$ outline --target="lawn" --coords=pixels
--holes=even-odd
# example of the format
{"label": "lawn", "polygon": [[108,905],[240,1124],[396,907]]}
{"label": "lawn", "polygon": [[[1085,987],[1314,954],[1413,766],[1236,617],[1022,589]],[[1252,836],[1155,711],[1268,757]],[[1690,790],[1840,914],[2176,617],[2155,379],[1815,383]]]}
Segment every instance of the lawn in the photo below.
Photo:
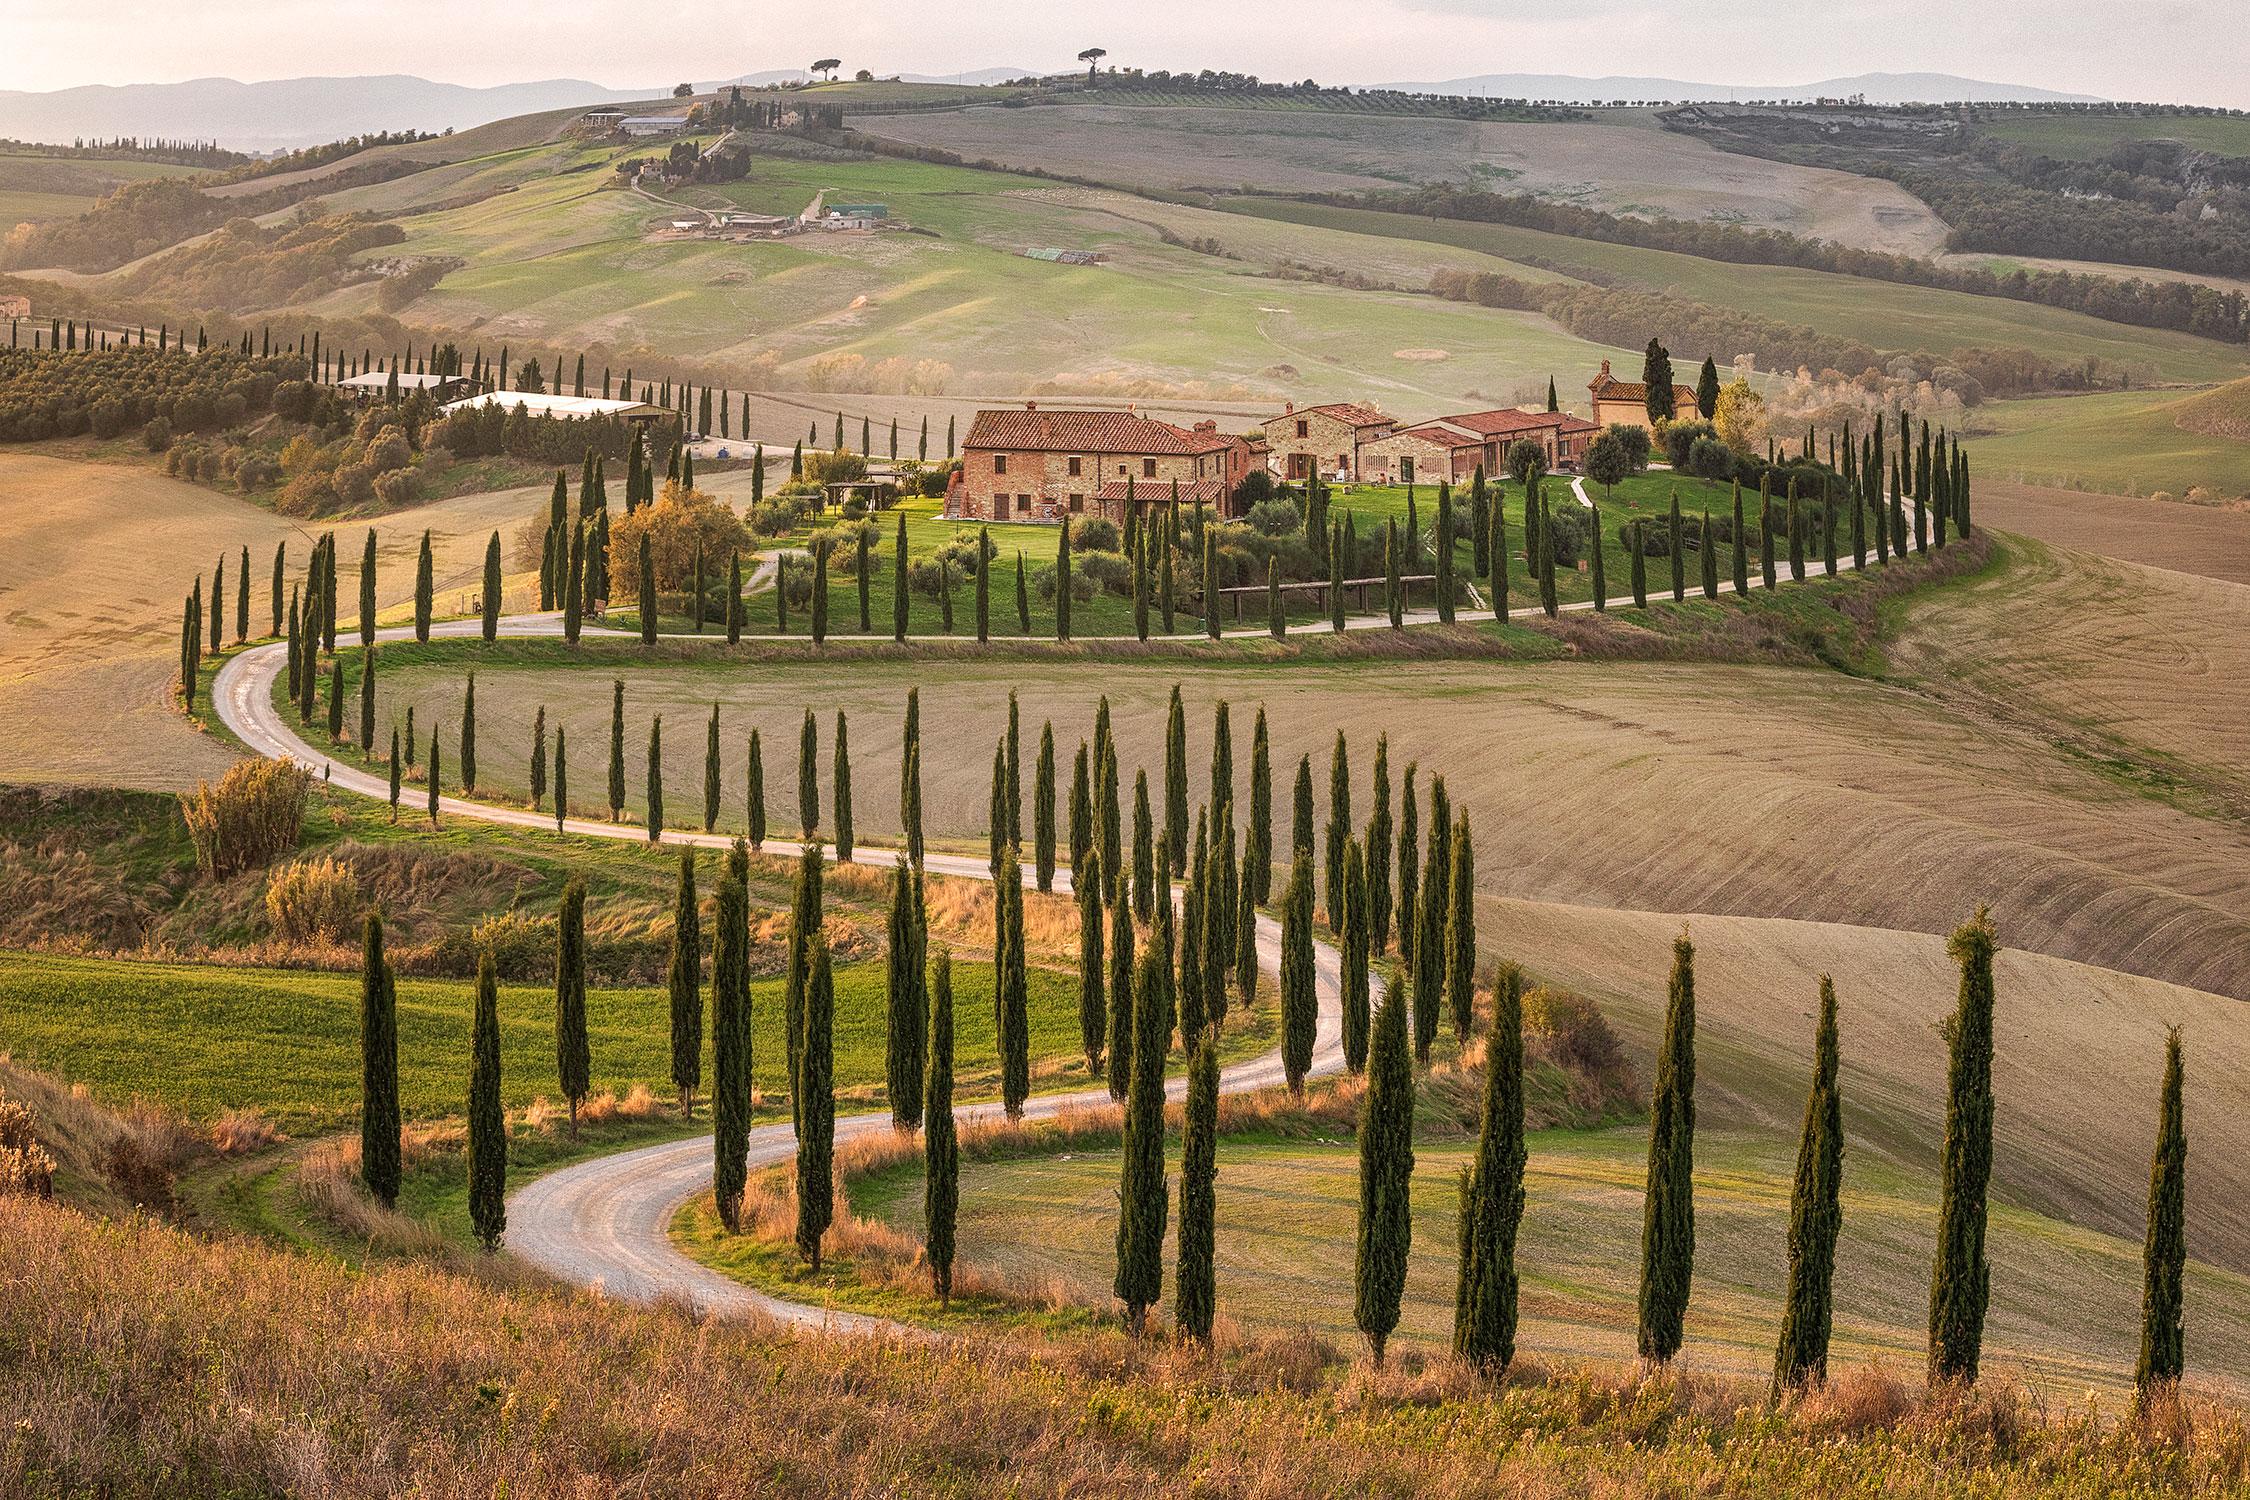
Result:
{"label": "lawn", "polygon": [[2234,157],[2250,157],[2250,119],[2237,114],[2197,114],[2129,115],[2086,112],[2054,113],[2025,111],[1989,113],[1977,121],[1978,132],[2024,145],[2060,159],[2092,159],[2123,142],[2177,140],[2194,149]]}
{"label": "lawn", "polygon": [[2038,484],[2140,495],[2163,490],[2178,496],[2199,485],[2229,496],[2250,495],[2250,442],[2218,433],[2201,433],[2179,425],[2181,410],[2197,398],[2164,391],[2136,391],[1997,403],[1976,412],[1969,450],[1979,472]]}
{"label": "lawn", "polygon": [[[1590,1132],[1542,1131],[1532,1136],[1519,1260],[1527,1353],[1629,1360],[1633,1336],[1646,1135],[1641,1127]],[[1350,1342],[1358,1160],[1350,1142],[1222,1141],[1217,1182],[1218,1311],[1256,1331],[1306,1330]],[[1988,1368],[2021,1368],[2060,1394],[2128,1383],[2138,1337],[2141,1245],[2004,1204],[1995,1206],[1990,1233],[1994,1303],[1986,1340]],[[1785,1272],[1793,1148],[1776,1133],[1706,1130],[1697,1135],[1696,1276],[1684,1351],[1691,1367],[1757,1373],[1769,1368]],[[1108,1145],[1053,1157],[963,1162],[959,1248],[963,1262],[1011,1274],[1057,1273],[1073,1296],[1107,1305],[1119,1153]],[[1847,1154],[1837,1289],[1836,1359],[1919,1369],[1935,1223],[1935,1179],[1873,1154]],[[1399,1337],[1428,1351],[1442,1348],[1450,1335],[1454,1290],[1457,1173],[1474,1158],[1466,1143],[1424,1141],[1416,1146],[1413,1246]],[[2250,1382],[2250,1278],[2195,1263],[2189,1274],[2189,1364],[2238,1388]],[[914,1234],[921,1231],[920,1175],[897,1168],[856,1188],[854,1203]]]}
{"label": "lawn", "polygon": [[[107,1104],[145,1098],[199,1120],[236,1107],[259,1110],[294,1135],[340,1128],[357,1119],[360,1094],[357,975],[0,953],[0,1041],[17,1061],[87,1085]],[[473,986],[466,982],[399,979],[400,1101],[408,1118],[459,1114],[464,1108]],[[668,999],[662,988],[595,989],[587,997],[594,1088],[623,1092],[638,1083],[670,1097]],[[885,990],[881,963],[846,964],[837,970],[836,1077],[846,1107],[868,1107],[882,1098]],[[513,1109],[541,1095],[556,1099],[552,985],[506,984],[499,991],[504,1101]],[[1036,1071],[1051,1080],[1082,1075],[1074,977],[1035,967],[1030,972],[1030,1043]],[[965,961],[955,964],[958,1065],[964,1098],[991,1090],[997,1079],[990,964]],[[753,1056],[756,1084],[769,1100],[786,1097],[780,980],[753,985]]]}

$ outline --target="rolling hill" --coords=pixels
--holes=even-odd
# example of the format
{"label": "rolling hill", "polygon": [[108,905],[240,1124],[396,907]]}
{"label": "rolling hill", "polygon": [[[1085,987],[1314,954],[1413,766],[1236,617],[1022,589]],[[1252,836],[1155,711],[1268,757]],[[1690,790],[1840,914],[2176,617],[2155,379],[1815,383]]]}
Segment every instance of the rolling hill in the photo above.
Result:
{"label": "rolling hill", "polygon": [[1988,82],[1938,72],[1874,72],[1795,85],[1752,85],[1693,82],[1673,78],[1626,76],[1585,77],[1570,75],[1514,73],[1476,75],[1435,82],[1385,84],[1380,86],[1407,91],[1587,102],[1624,100],[1740,102],[1763,101],[1804,101],[1862,96],[1870,104],[1965,101],[2018,102],[2098,102],[2097,96],[2058,92],[2031,86]]}

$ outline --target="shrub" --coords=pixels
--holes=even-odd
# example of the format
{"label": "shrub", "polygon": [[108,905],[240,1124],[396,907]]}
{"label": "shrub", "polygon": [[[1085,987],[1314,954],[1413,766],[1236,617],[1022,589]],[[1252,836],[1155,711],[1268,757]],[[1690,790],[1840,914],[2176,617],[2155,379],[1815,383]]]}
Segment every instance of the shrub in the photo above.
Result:
{"label": "shrub", "polygon": [[[1082,560],[1074,557],[1070,585],[1072,599],[1080,604],[1089,602],[1095,597],[1098,585],[1078,564]],[[1053,603],[1056,591],[1056,572],[1051,565],[1038,570],[1033,585],[1039,599],[1044,603]]]}
{"label": "shrub", "polygon": [[171,446],[173,438],[171,423],[161,415],[151,419],[143,428],[142,439],[148,452],[163,452]]}
{"label": "shrub", "polygon": [[1611,423],[1605,430],[1605,435],[1614,436],[1623,447],[1632,470],[1637,473],[1646,470],[1652,451],[1652,435],[1646,427],[1630,423]]}
{"label": "shrub", "polygon": [[1562,504],[1549,506],[1555,561],[1558,567],[1575,568],[1580,559],[1590,552],[1588,541],[1591,530],[1591,520],[1586,510],[1573,499],[1568,499]]}
{"label": "shrub", "polygon": [[292,862],[269,875],[264,901],[271,934],[286,943],[339,942],[351,935],[361,919],[363,903],[358,879],[351,867],[330,857]]}
{"label": "shrub", "polygon": [[1734,452],[1714,436],[1698,436],[1691,443],[1685,467],[1687,472],[1709,480],[1722,481],[1732,477],[1737,466]]}
{"label": "shrub", "polygon": [[1301,531],[1304,523],[1302,511],[1294,500],[1283,497],[1268,500],[1252,507],[1247,517],[1250,528],[1261,536],[1278,537]]}
{"label": "shrub", "polygon": [[29,1107],[0,1093],[0,1197],[19,1196],[51,1198],[56,1163],[41,1145],[37,1137],[36,1120]]}
{"label": "shrub", "polygon": [[1104,516],[1095,515],[1077,518],[1071,524],[1073,552],[1122,552],[1122,534],[1117,523]]}
{"label": "shrub", "polygon": [[412,468],[401,468],[376,475],[372,485],[374,497],[385,507],[398,508],[410,505],[420,498],[421,490],[419,474]]}
{"label": "shrub", "polygon": [[805,481],[815,486],[831,483],[857,481],[865,478],[869,469],[866,456],[853,452],[817,451],[805,455]]}
{"label": "shrub", "polygon": [[1119,596],[1130,596],[1132,590],[1133,568],[1120,552],[1109,551],[1090,551],[1073,556],[1074,579],[1083,578],[1092,586]]}
{"label": "shrub", "polygon": [[274,483],[280,478],[280,469],[273,460],[262,455],[253,454],[242,458],[236,465],[235,482],[239,490],[246,494]]}
{"label": "shrub", "polygon": [[1658,433],[1668,461],[1674,468],[1685,471],[1689,466],[1694,445],[1700,439],[1718,441],[1717,431],[1710,422],[1691,419],[1663,423]]}
{"label": "shrub", "polygon": [[1573,991],[1544,985],[1531,989],[1522,996],[1524,1030],[1546,1056],[1561,1065],[1592,1079],[1611,1077],[1625,1065],[1622,1044],[1592,1000]]}
{"label": "shrub", "polygon": [[311,773],[286,761],[245,761],[229,769],[216,786],[200,782],[194,793],[180,796],[182,815],[196,852],[199,871],[214,878],[265,865],[297,844],[311,778]]}
{"label": "shrub", "polygon": [[693,587],[695,555],[700,542],[708,571],[714,561],[722,571],[732,551],[746,547],[750,539],[733,509],[702,491],[682,491],[675,482],[667,482],[660,496],[628,514],[613,515],[609,548],[611,599],[626,600],[637,598],[639,546],[644,535],[648,538],[657,589],[677,594]]}

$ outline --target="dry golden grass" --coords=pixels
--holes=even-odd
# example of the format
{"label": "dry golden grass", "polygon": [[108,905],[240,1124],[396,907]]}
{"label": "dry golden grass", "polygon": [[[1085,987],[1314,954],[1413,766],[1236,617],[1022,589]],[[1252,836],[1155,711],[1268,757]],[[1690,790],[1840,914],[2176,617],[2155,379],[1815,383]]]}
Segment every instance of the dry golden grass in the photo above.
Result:
{"label": "dry golden grass", "polygon": [[1925,1398],[1881,1377],[1848,1378],[1829,1396],[1769,1415],[1761,1382],[1700,1376],[1647,1380],[1623,1369],[1526,1363],[1497,1391],[1448,1361],[1405,1360],[1374,1373],[1318,1340],[1224,1341],[1217,1355],[1108,1333],[1051,1341],[1031,1333],[939,1343],[793,1339],[753,1320],[724,1326],[579,1296],[493,1288],[422,1265],[359,1272],[245,1242],[201,1242],[144,1220],[100,1222],[20,1199],[0,1204],[0,1333],[18,1356],[0,1364],[0,1490],[25,1496],[286,1493],[318,1500],[409,1492],[442,1500],[511,1495],[783,1496],[1063,1494],[1094,1496],[1509,1495],[1520,1497],[1776,1493],[2167,1495],[2234,1489],[2250,1474],[2250,1445],[2239,1412],[2193,1396],[2156,1422],[2078,1408],[2051,1410],[2004,1381],[1975,1394]]}

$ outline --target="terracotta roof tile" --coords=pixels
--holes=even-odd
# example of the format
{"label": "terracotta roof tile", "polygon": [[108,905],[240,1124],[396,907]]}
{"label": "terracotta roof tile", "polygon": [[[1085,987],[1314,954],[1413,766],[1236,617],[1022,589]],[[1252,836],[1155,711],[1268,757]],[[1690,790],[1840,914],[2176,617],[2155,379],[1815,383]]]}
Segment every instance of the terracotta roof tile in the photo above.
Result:
{"label": "terracotta roof tile", "polygon": [[1197,432],[1123,411],[988,409],[977,413],[963,447],[1004,451],[1152,455],[1191,455],[1226,450],[1233,441],[1227,434]]}
{"label": "terracotta roof tile", "polygon": [[1269,424],[1309,414],[1326,415],[1356,428],[1392,425],[1394,419],[1379,409],[1359,403],[1337,402],[1291,409],[1266,419]]}
{"label": "terracotta roof tile", "polygon": [[[1225,481],[1214,476],[1180,484],[1178,493],[1182,504],[1206,503],[1217,504],[1223,500],[1226,492]],[[1138,504],[1168,504],[1173,494],[1169,481],[1150,480],[1136,483],[1130,488],[1133,497]],[[1125,481],[1111,481],[1101,486],[1093,498],[1103,502],[1121,503],[1127,498],[1128,486]]]}

